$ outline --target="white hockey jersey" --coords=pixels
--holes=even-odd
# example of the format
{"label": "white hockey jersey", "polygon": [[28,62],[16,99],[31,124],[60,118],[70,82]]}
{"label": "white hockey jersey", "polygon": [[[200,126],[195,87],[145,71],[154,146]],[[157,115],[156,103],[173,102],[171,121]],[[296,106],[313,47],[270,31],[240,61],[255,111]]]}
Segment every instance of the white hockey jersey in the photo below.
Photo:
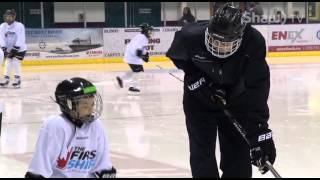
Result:
{"label": "white hockey jersey", "polygon": [[0,46],[3,47],[7,47],[7,51],[10,52],[13,46],[15,46],[20,47],[19,52],[26,51],[27,49],[26,45],[25,28],[23,24],[19,22],[15,21],[10,25],[5,22],[0,25]]}
{"label": "white hockey jersey", "polygon": [[136,53],[137,49],[141,49],[143,52],[143,54],[146,54],[147,51],[148,39],[145,35],[140,33],[141,34],[137,34],[129,43],[126,47],[125,53],[124,56],[124,61],[129,64],[131,64],[142,65],[143,61],[143,60],[136,55]]}
{"label": "white hockey jersey", "polygon": [[73,123],[61,116],[51,116],[42,124],[36,146],[36,149],[33,155],[28,171],[35,174],[39,174],[47,178],[72,178],[76,177],[83,178],[95,177],[93,173],[97,171],[99,172],[104,169],[109,170],[113,167],[110,159],[108,143],[102,124],[99,119],[89,124],[85,124],[80,128],[76,127]]}

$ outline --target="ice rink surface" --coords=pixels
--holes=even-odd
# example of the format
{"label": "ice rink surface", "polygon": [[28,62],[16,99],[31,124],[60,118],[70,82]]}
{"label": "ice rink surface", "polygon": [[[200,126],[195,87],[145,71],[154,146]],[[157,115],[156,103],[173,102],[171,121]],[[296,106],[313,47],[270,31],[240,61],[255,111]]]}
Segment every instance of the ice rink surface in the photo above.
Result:
{"label": "ice rink surface", "polygon": [[[102,64],[23,67],[22,85],[21,89],[0,89],[0,101],[5,109],[2,127],[0,150],[0,177],[23,177],[33,153],[40,126],[46,116],[59,113],[59,107],[49,98],[54,96],[54,90],[59,81],[76,76],[86,78],[94,82],[103,98],[104,104],[104,110],[101,118],[110,142],[111,158],[114,165],[118,170],[118,177],[191,177],[189,162],[189,154],[188,139],[182,105],[182,83],[170,76],[168,72],[183,78],[183,73],[176,70],[172,64],[167,62],[157,64],[167,69],[162,70],[149,63],[145,66],[146,70],[140,82],[142,91],[140,96],[127,96],[127,88],[119,89],[114,82],[114,77],[129,69],[125,64]],[[320,68],[320,63],[307,63],[283,64],[271,63],[271,88],[269,101],[270,115],[269,124],[274,133],[274,138],[277,150],[277,158],[274,166],[283,177],[320,177]],[[270,172],[262,176],[254,166],[253,177],[273,177]],[[215,153],[219,156],[218,148]]]}

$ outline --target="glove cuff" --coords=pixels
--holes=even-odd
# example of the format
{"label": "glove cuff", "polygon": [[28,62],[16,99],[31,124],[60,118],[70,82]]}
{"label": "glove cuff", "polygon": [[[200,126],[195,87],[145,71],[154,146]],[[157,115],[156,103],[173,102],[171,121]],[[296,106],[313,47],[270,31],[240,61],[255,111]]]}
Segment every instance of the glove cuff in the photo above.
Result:
{"label": "glove cuff", "polygon": [[272,140],[273,135],[271,130],[269,129],[264,129],[260,130],[256,133],[250,136],[248,136],[249,142],[250,142],[250,146],[253,147],[257,146],[257,145],[266,141]]}

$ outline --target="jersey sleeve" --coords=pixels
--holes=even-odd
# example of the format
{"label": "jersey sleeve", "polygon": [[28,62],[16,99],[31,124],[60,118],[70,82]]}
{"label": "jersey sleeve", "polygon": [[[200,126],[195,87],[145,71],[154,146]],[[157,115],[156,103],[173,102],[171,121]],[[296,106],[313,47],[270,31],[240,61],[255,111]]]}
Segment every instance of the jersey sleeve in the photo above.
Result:
{"label": "jersey sleeve", "polygon": [[14,46],[18,47],[22,47],[25,43],[26,40],[25,35],[25,28],[23,24],[20,24],[20,26],[18,30],[17,36],[17,40],[15,45]]}
{"label": "jersey sleeve", "polygon": [[187,61],[189,57],[188,54],[188,48],[187,44],[186,39],[183,35],[183,34],[182,30],[175,32],[174,38],[172,43],[166,54],[166,56],[173,60],[178,61]]}
{"label": "jersey sleeve", "polygon": [[109,144],[108,139],[104,130],[103,127],[102,123],[99,121],[97,123],[97,128],[99,129],[98,140],[98,152],[100,152],[97,158],[96,165],[93,171],[93,173],[95,172],[99,172],[102,170],[111,170],[112,166],[111,160],[110,157]]}
{"label": "jersey sleeve", "polygon": [[190,49],[188,45],[189,44],[183,32],[183,28],[179,31],[175,32],[174,40],[173,41],[170,47],[166,53],[166,57],[170,58],[177,68],[182,70],[186,73],[184,74],[190,74],[194,72],[197,72],[198,70],[194,65],[190,59],[190,54],[189,56]]}
{"label": "jersey sleeve", "polygon": [[57,137],[59,133],[53,131],[56,129],[48,127],[48,123],[45,123],[41,128],[40,130],[38,139],[36,145],[35,151],[28,169],[28,172],[33,172],[31,173],[42,175],[42,176],[47,178],[51,176],[53,172],[53,166],[55,163],[54,161],[56,160],[60,150],[61,144],[57,142],[61,139],[61,137]]}
{"label": "jersey sleeve", "polygon": [[248,111],[249,109],[248,116],[248,133],[251,134],[255,132],[259,128],[268,128],[269,108],[267,103],[269,95],[270,87],[270,72],[269,67],[266,61],[266,49],[265,42],[263,39],[263,43],[257,46],[259,50],[254,53],[249,61],[246,69],[245,76],[246,81],[245,82],[248,94],[247,95]]}
{"label": "jersey sleeve", "polygon": [[2,47],[6,47],[5,38],[5,31],[4,26],[2,23],[0,26],[0,46]]}
{"label": "jersey sleeve", "polygon": [[142,44],[144,44],[142,48],[143,54],[144,55],[146,55],[147,51],[148,44],[148,40],[144,40],[146,41]]}
{"label": "jersey sleeve", "polygon": [[144,35],[141,36],[140,35],[136,45],[137,48],[136,50],[135,48],[135,53],[137,49],[139,49],[143,50],[142,51],[143,56],[144,55],[147,53],[148,39],[145,37],[143,37]]}

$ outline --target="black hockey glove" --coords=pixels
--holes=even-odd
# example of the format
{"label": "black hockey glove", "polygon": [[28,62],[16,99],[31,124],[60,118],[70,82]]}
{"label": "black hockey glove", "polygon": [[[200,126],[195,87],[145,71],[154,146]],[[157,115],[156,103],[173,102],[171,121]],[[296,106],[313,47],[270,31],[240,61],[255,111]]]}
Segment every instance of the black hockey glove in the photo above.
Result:
{"label": "black hockey glove", "polygon": [[149,53],[148,52],[144,55],[142,55],[142,60],[146,62],[149,62]]}
{"label": "black hockey glove", "polygon": [[248,139],[250,143],[250,149],[251,163],[256,166],[259,167],[260,173],[265,174],[269,169],[265,166],[267,159],[272,165],[275,161],[276,155],[276,151],[273,139],[272,138],[272,132],[270,129],[266,129],[248,137]]}
{"label": "black hockey glove", "polygon": [[136,51],[136,55],[139,57],[141,57],[143,53],[144,52],[140,49],[137,49]]}
{"label": "black hockey glove", "polygon": [[99,172],[95,172],[94,174],[96,177],[97,178],[116,178],[116,170],[113,166],[111,170],[103,170]]}
{"label": "black hockey glove", "polygon": [[5,47],[1,47],[2,50],[4,54],[4,57],[7,57],[8,55],[7,48]]}
{"label": "black hockey glove", "polygon": [[147,62],[149,61],[149,53],[148,52],[144,55],[143,56],[143,51],[141,49],[137,49],[136,54],[136,55],[144,61]]}
{"label": "black hockey glove", "polygon": [[213,99],[218,98],[225,104],[226,100],[225,101],[226,94],[224,90],[220,88],[211,81],[211,79],[205,76],[201,73],[196,73],[198,74],[190,74],[185,77],[185,84],[190,94],[195,96],[202,101],[206,103],[210,104],[214,102]]}
{"label": "black hockey glove", "polygon": [[9,58],[12,58],[16,56],[17,56],[18,51],[20,48],[21,47],[14,46],[13,47],[10,52],[10,54],[9,52],[7,57]]}
{"label": "black hockey glove", "polygon": [[25,174],[25,178],[37,179],[42,178],[46,178],[41,175],[32,173],[33,172],[28,172]]}

